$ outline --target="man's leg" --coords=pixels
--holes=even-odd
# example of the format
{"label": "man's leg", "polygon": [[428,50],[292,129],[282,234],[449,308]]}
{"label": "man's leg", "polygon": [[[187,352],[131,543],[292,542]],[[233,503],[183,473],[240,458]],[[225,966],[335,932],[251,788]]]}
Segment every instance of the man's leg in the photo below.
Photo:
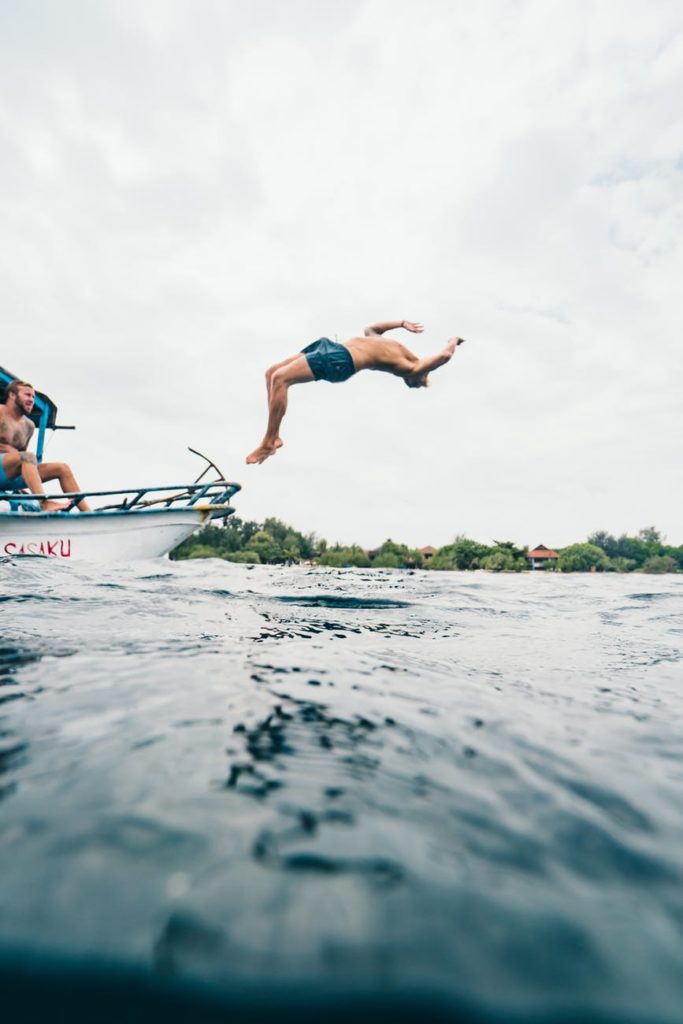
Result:
{"label": "man's leg", "polygon": [[273,376],[276,371],[290,365],[300,357],[301,353],[296,353],[296,354],[271,366],[266,372],[266,382],[268,394],[270,394],[270,388]]}
{"label": "man's leg", "polygon": [[[79,492],[80,488],[69,465],[64,463],[42,463],[36,467],[38,471],[41,481],[45,482],[56,479],[59,481],[61,488],[64,493],[72,493]],[[90,506],[84,498],[77,505],[80,511],[87,512],[92,510]],[[30,486],[27,476],[24,471],[24,478]],[[57,507],[65,507],[62,504]]]}
{"label": "man's leg", "polygon": [[[299,358],[300,352],[280,362],[275,364],[268,369],[265,374],[267,391],[268,402],[270,406],[270,394],[272,379],[275,372],[284,367],[287,366]],[[276,448],[280,448],[283,444],[282,439],[278,436],[275,442]]]}
{"label": "man's leg", "polygon": [[305,355],[300,354],[274,370],[270,378],[269,401],[269,415],[267,428],[261,445],[250,454],[246,460],[248,464],[262,463],[266,459],[275,453],[282,442],[279,436],[280,425],[287,409],[288,389],[292,384],[307,382],[315,379]]}
{"label": "man's leg", "polygon": [[10,479],[21,476],[30,492],[41,498],[41,507],[43,511],[54,511],[66,508],[65,504],[49,501],[42,497],[45,493],[38,469],[38,464],[34,461],[29,461],[25,453],[13,452],[0,456],[5,475]]}

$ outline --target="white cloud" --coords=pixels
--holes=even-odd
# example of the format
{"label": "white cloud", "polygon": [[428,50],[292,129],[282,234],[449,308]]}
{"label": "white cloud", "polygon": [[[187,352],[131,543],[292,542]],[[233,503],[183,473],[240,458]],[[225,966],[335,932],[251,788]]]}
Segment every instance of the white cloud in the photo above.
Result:
{"label": "white cloud", "polygon": [[[616,2],[359,2],[143,3],[5,4],[0,53],[0,312],[4,341],[0,361],[53,395],[77,433],[56,435],[49,448],[74,462],[85,485],[165,482],[193,474],[185,444],[207,449],[243,487],[238,508],[253,519],[274,514],[330,537],[373,544],[388,534],[415,543],[444,543],[457,532],[561,545],[598,526],[630,531],[653,521],[679,542],[681,408],[680,302],[683,177],[681,116],[683,17],[673,4]],[[416,342],[422,352],[458,332],[469,340],[427,394],[411,393],[394,380],[367,373],[340,388],[322,384],[292,391],[283,452],[256,470],[242,463],[265,427],[264,368],[322,334],[346,338],[374,318],[423,318],[429,331]]]}

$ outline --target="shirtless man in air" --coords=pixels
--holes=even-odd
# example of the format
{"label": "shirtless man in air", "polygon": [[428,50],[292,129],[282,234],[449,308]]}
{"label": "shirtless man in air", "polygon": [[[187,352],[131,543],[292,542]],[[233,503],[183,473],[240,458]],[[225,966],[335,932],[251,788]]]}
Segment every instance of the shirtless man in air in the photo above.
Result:
{"label": "shirtless man in air", "polygon": [[287,408],[288,388],[294,384],[318,380],[326,380],[335,383],[345,381],[356,373],[366,369],[388,372],[401,378],[409,388],[429,387],[429,373],[448,362],[464,339],[457,337],[451,338],[443,350],[431,357],[420,359],[400,342],[382,337],[387,331],[403,328],[412,333],[421,333],[424,329],[421,324],[404,320],[378,323],[366,328],[364,336],[352,338],[341,344],[324,337],[307,346],[301,352],[269,368],[266,372],[269,417],[265,435],[260,445],[246,458],[247,464],[262,463],[283,445],[278,431]]}
{"label": "shirtless man in air", "polygon": [[[44,495],[43,482],[58,479],[63,493],[78,493],[80,489],[69,466],[64,463],[37,463],[36,456],[26,450],[34,431],[34,423],[28,418],[34,406],[35,394],[33,386],[23,381],[13,380],[8,387],[5,405],[0,405],[0,490],[18,490],[26,488],[36,495]],[[42,511],[60,511],[66,509],[68,505],[43,498],[40,502]],[[82,499],[77,506],[82,512],[91,511],[90,506]]]}

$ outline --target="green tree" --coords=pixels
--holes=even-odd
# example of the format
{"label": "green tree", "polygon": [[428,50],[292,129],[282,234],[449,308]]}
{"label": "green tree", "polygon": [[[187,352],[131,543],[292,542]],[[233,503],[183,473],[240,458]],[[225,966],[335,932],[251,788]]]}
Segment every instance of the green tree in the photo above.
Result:
{"label": "green tree", "polygon": [[608,570],[613,572],[624,573],[633,571],[637,566],[636,562],[632,560],[617,556],[618,557],[611,557],[609,560]]}
{"label": "green tree", "polygon": [[261,560],[259,554],[253,550],[246,549],[235,552],[230,552],[226,553],[222,556],[225,560],[237,563],[260,564]]}
{"label": "green tree", "polygon": [[646,560],[652,553],[649,545],[641,539],[622,535],[618,541],[618,556],[634,561],[637,567],[643,565]]}
{"label": "green tree", "polygon": [[390,539],[387,539],[381,546],[378,551],[378,554],[389,555],[394,555],[400,558],[402,558],[407,555],[408,549],[404,544],[397,543]]}
{"label": "green tree", "polygon": [[654,555],[647,559],[643,565],[641,571],[645,573],[659,574],[679,572],[679,566],[677,560],[669,555],[658,556]]}
{"label": "green tree", "polygon": [[490,571],[513,571],[518,572],[528,568],[525,549],[520,548],[510,541],[495,543],[494,547],[481,559],[481,567]]}
{"label": "green tree", "polygon": [[[234,514],[218,526],[211,522],[171,552],[171,558],[201,558],[218,557],[235,562],[268,563],[317,558],[322,565],[389,568],[422,567],[424,561],[421,552],[389,539],[384,542],[371,563],[365,551],[357,545],[328,545],[325,539],[312,533],[305,535],[275,517],[269,517],[262,523],[242,520]],[[663,535],[653,526],[640,530],[636,536],[621,535],[617,537],[604,530],[593,532],[586,543],[571,545],[560,552],[559,569],[566,572],[591,570],[625,572],[640,570],[648,572],[683,571],[683,546],[665,545]],[[436,570],[460,570],[484,568],[494,571],[518,571],[527,568],[526,551],[510,541],[496,542],[490,547],[459,534],[452,543],[440,548],[424,566]]]}
{"label": "green tree", "polygon": [[526,553],[529,548],[516,546],[513,541],[508,541],[502,542],[494,541],[495,546],[493,550],[500,549],[509,551],[513,557],[515,561],[520,563],[523,568],[527,567],[527,562]]}
{"label": "green tree", "polygon": [[[193,557],[218,557],[219,555],[223,531],[216,527],[209,525],[188,538],[172,551],[170,556],[173,560]],[[210,551],[210,555],[205,553],[195,555],[194,552],[200,549],[204,552]]]}
{"label": "green tree", "polygon": [[481,568],[491,571],[513,571],[518,572],[528,568],[524,552],[511,542],[496,543],[494,547],[481,561]]}
{"label": "green tree", "polygon": [[683,570],[683,545],[677,547],[673,546],[665,546],[662,553],[675,559],[679,568]]}
{"label": "green tree", "polygon": [[603,550],[595,545],[587,543],[579,543],[568,546],[560,551],[559,563],[558,568],[564,572],[573,572],[604,571],[609,567],[609,561]]}
{"label": "green tree", "polygon": [[515,562],[510,552],[500,548],[496,548],[483,558],[481,567],[486,570],[498,572],[503,571],[513,571],[515,567]]}
{"label": "green tree", "polygon": [[227,530],[231,529],[235,531],[239,539],[239,544],[242,548],[246,547],[251,539],[262,528],[257,522],[251,521],[244,521],[236,517],[231,517],[227,522]]}
{"label": "green tree", "polygon": [[306,536],[280,520],[270,517],[264,521],[263,530],[269,533],[280,548],[285,558],[297,560],[301,558],[312,558],[316,552],[316,539],[314,533]]}
{"label": "green tree", "polygon": [[439,549],[426,564],[427,568],[437,570],[467,570],[480,568],[483,560],[491,549],[487,546],[459,534],[452,543]]}
{"label": "green tree", "polygon": [[268,530],[262,529],[253,534],[249,541],[249,549],[257,553],[262,563],[271,563],[282,561],[284,557],[282,549],[280,545]]}
{"label": "green tree", "polygon": [[347,566],[358,567],[368,567],[372,564],[366,553],[360,547],[356,546],[345,547],[337,545],[322,552],[319,559],[319,564],[332,567],[343,567]]}
{"label": "green tree", "polygon": [[429,570],[440,571],[448,571],[457,569],[452,552],[449,550],[450,546],[445,546],[434,553],[431,558],[427,561],[426,566]]}
{"label": "green tree", "polygon": [[389,539],[381,545],[372,561],[373,566],[379,568],[406,568],[421,567],[423,562],[423,555],[418,551]]}
{"label": "green tree", "polygon": [[171,554],[171,558],[178,559],[189,557],[194,550],[199,546],[211,548],[217,557],[224,553],[237,551],[244,548],[248,540],[257,530],[258,524],[249,522],[245,523],[235,515],[226,520],[224,526],[209,524],[178,546]]}
{"label": "green tree", "polygon": [[616,537],[603,530],[599,530],[590,535],[586,542],[602,549],[607,556],[613,559],[625,557],[620,549],[620,544]]}
{"label": "green tree", "polygon": [[653,526],[641,529],[638,534],[638,539],[651,546],[658,548],[662,546],[663,542],[663,538],[659,531]]}
{"label": "green tree", "polygon": [[399,555],[390,551],[383,552],[380,552],[372,561],[372,566],[375,568],[401,568],[405,566],[404,559]]}
{"label": "green tree", "polygon": [[601,548],[611,560],[624,559],[634,562],[636,567],[642,566],[649,557],[666,554],[661,533],[654,527],[648,527],[639,531],[638,535],[634,537],[623,534],[617,538],[605,531],[601,530],[592,534],[587,538],[589,543]]}
{"label": "green tree", "polygon": [[215,548],[207,545],[198,545],[200,544],[194,546],[186,557],[191,559],[208,558],[215,558],[220,556]]}

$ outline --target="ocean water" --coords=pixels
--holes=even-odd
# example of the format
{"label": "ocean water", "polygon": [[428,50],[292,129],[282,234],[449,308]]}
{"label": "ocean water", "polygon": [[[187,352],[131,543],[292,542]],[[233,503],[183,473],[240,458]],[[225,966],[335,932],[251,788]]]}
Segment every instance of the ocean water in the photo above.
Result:
{"label": "ocean water", "polygon": [[74,1020],[349,1020],[673,1022],[683,1017],[683,577],[400,572],[240,566],[215,560],[100,567],[21,560],[0,564],[0,975],[5,1003],[42,1017],[59,1003]]}

